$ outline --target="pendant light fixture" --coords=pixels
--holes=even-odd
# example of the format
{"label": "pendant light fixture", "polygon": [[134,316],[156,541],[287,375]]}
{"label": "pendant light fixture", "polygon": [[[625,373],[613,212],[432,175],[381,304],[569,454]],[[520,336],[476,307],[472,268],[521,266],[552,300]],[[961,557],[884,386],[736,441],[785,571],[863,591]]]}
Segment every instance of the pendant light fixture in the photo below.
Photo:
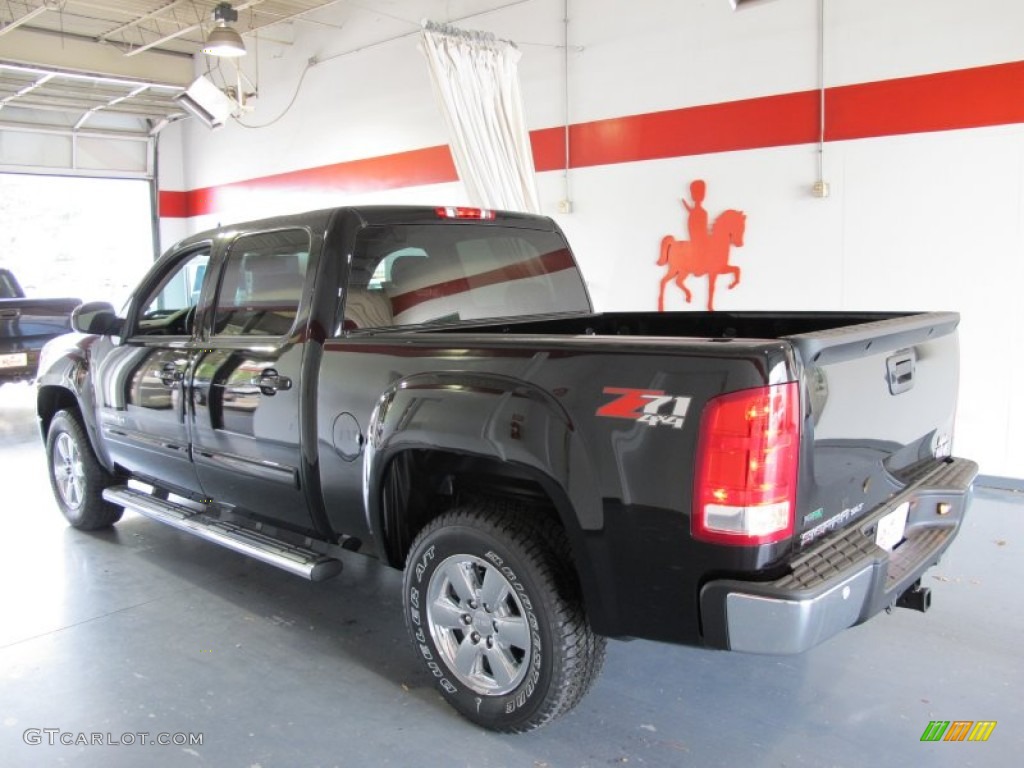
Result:
{"label": "pendant light fixture", "polygon": [[240,34],[228,24],[238,21],[238,13],[228,2],[222,2],[216,6],[213,12],[213,18],[216,23],[215,27],[210,33],[202,49],[203,54],[225,57],[239,57],[246,54],[246,49]]}

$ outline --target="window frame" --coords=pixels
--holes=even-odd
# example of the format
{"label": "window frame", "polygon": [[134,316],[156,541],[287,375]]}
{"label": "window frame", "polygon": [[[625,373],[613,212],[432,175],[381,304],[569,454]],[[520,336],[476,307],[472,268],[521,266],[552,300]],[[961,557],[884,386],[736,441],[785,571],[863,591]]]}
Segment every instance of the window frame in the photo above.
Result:
{"label": "window frame", "polygon": [[200,316],[203,299],[201,293],[194,305],[196,312],[192,325],[191,332],[183,334],[164,334],[155,329],[145,332],[141,326],[145,309],[166,286],[175,273],[184,269],[192,259],[204,252],[207,258],[207,270],[216,258],[216,246],[212,239],[189,244],[189,245],[169,254],[163,259],[164,263],[158,260],[153,269],[129,300],[126,322],[126,332],[124,338],[129,341],[144,341],[159,340],[163,342],[173,340],[178,342],[195,338],[200,330]]}
{"label": "window frame", "polygon": [[[220,253],[216,267],[216,280],[209,281],[211,270],[208,264],[206,277],[209,282],[204,290],[209,290],[210,295],[206,298],[202,337],[207,342],[232,346],[240,344],[246,346],[253,342],[279,341],[292,337],[307,318],[310,295],[310,282],[316,270],[315,248],[316,238],[310,227],[303,225],[288,225],[239,232],[229,240],[224,240],[219,245]],[[243,239],[288,232],[300,232],[307,238],[306,263],[299,299],[295,309],[295,316],[286,332],[279,334],[239,334],[217,333],[215,329],[220,293],[236,247]]]}

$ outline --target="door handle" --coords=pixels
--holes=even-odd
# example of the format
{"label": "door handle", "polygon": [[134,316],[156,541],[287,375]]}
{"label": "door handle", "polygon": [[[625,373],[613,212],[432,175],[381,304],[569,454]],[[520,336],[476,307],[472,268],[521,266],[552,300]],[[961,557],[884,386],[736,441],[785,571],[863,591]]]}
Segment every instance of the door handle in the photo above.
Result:
{"label": "door handle", "polygon": [[173,386],[175,383],[180,382],[184,379],[184,373],[173,363],[166,363],[160,371],[158,375],[162,383],[166,386]]}
{"label": "door handle", "polygon": [[264,395],[272,396],[278,391],[283,391],[291,389],[292,385],[292,380],[288,377],[280,375],[274,368],[267,368],[262,371],[260,375],[253,377],[250,382],[252,386],[257,386]]}

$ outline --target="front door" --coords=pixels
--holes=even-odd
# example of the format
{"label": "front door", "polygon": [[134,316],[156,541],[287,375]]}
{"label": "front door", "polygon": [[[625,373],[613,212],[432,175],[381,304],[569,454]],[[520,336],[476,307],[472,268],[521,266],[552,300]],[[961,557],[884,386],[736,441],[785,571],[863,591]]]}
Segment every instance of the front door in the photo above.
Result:
{"label": "front door", "polygon": [[232,243],[221,268],[214,305],[209,313],[193,373],[194,406],[193,455],[204,491],[215,501],[253,513],[296,530],[312,531],[301,467],[300,432],[302,401],[299,380],[305,348],[305,286],[311,239],[306,229],[287,229],[241,236]]}
{"label": "front door", "polygon": [[119,345],[108,337],[97,340],[93,354],[98,420],[113,460],[142,478],[159,478],[161,485],[188,492],[199,492],[198,480],[190,457],[189,400],[188,380],[194,355],[195,309],[203,273],[209,260],[210,248],[204,245],[183,253],[168,262],[166,268],[153,275],[149,284],[142,288],[123,340]]}

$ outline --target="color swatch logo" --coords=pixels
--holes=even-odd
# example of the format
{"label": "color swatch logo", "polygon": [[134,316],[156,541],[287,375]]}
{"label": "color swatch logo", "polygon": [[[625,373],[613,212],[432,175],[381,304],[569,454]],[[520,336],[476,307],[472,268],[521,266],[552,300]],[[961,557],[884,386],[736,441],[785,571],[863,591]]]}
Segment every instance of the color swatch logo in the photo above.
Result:
{"label": "color swatch logo", "polygon": [[919,741],[936,742],[934,741],[988,741],[998,721],[930,721]]}

